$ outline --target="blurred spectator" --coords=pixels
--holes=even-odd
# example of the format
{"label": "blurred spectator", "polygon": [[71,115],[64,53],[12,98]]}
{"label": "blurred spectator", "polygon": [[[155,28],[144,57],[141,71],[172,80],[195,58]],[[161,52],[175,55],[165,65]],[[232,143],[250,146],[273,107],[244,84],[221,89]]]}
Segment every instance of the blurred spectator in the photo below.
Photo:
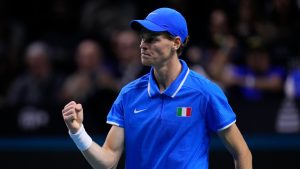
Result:
{"label": "blurred spectator", "polygon": [[[6,8],[5,3],[1,2],[0,3],[0,108],[5,105],[4,104],[6,94],[9,86],[12,80],[14,80],[14,77],[18,72],[21,66],[21,62],[19,58],[20,53],[21,55],[21,50],[24,44],[24,35],[25,37],[24,27],[20,23],[13,19],[8,19],[6,16],[6,12],[5,14]],[[7,75],[9,74],[10,76]]]}
{"label": "blurred spectator", "polygon": [[270,1],[266,1],[266,15],[267,16],[266,20],[270,22],[269,27],[261,31],[268,35],[272,29],[274,33],[267,41],[272,53],[273,60],[285,66],[289,58],[289,57],[293,57],[297,55],[299,42],[300,19],[299,10],[295,0],[274,0]]}
{"label": "blurred spectator", "polygon": [[300,66],[294,70],[292,70],[289,74],[285,83],[285,93],[288,98],[298,100],[300,101]]}
{"label": "blurred spectator", "polygon": [[224,89],[225,89],[225,85],[223,83],[223,73],[229,64],[230,65],[236,53],[238,44],[236,37],[232,34],[231,29],[228,22],[228,19],[224,11],[219,9],[215,9],[217,10],[213,10],[210,16],[210,23],[209,27],[210,35],[209,34],[210,40],[209,54],[210,53],[209,59],[207,63],[207,71],[208,75],[211,79],[217,83]]}
{"label": "blurred spectator", "polygon": [[207,73],[211,80],[212,80],[218,84],[223,90],[226,90],[226,85],[228,84],[224,83],[224,72],[231,64],[228,54],[223,51],[222,49],[218,48],[213,48],[215,49],[210,49],[210,57],[208,62],[206,66],[207,66]]}
{"label": "blurred spectator", "polygon": [[262,48],[254,48],[256,49],[251,49],[246,53],[245,64],[237,65],[233,65],[224,71],[223,79],[223,83],[226,84],[229,98],[233,108],[238,114],[240,121],[239,125],[242,130],[246,130],[248,133],[259,132],[276,132],[275,127],[277,110],[279,109],[283,99],[283,83],[285,79],[285,70],[280,66],[273,65],[268,51]]}
{"label": "blurred spectator", "polygon": [[284,85],[285,97],[284,101],[282,103],[278,112],[277,118],[276,125],[277,132],[284,133],[295,133],[300,131],[300,79],[300,67],[296,67],[298,68],[293,69],[288,75]]}
{"label": "blurred spectator", "polygon": [[298,60],[294,60],[295,67],[291,69],[291,71],[289,73],[285,82],[284,88],[285,94],[289,99],[296,100],[299,102],[299,106],[300,104],[300,60],[298,57]]}
{"label": "blurred spectator", "polygon": [[105,132],[108,130],[105,125],[106,119],[106,114],[109,110],[111,104],[115,98],[115,94],[113,86],[115,85],[114,80],[112,74],[106,65],[105,60],[105,52],[100,44],[96,41],[92,39],[85,39],[80,42],[77,48],[76,52],[75,57],[77,68],[75,72],[67,78],[63,86],[62,93],[63,100],[66,102],[73,100],[77,102],[81,102],[86,109],[84,111],[90,115],[85,119],[88,128],[93,132],[97,133],[101,132]]}
{"label": "blurred spectator", "polygon": [[210,15],[209,32],[211,46],[215,46],[219,48],[228,55],[234,55],[235,50],[237,46],[237,40],[235,36],[232,31],[232,29],[228,20],[228,18],[226,14],[223,10],[219,9],[216,9],[212,11]]}
{"label": "blurred spectator", "polygon": [[90,39],[87,39],[80,42],[76,51],[76,63],[77,67],[76,72],[67,78],[62,91],[63,96],[64,100],[74,100],[80,102],[84,102],[89,97],[99,88],[103,88],[110,87],[112,82],[111,74],[108,70],[105,65],[105,61],[104,52],[100,44],[95,41]]}
{"label": "blurred spectator", "polygon": [[236,26],[236,31],[240,38],[245,39],[253,34],[255,34],[255,24],[257,17],[256,19],[255,13],[254,2],[251,0],[241,0],[239,3],[238,14],[238,18]]}
{"label": "blurred spectator", "polygon": [[285,78],[285,74],[284,69],[278,66],[273,66],[271,60],[269,53],[265,49],[261,48],[251,49],[246,55],[246,65],[243,65],[235,67],[231,70],[233,72],[224,72],[228,74],[224,76],[226,84],[230,86],[235,85],[239,87],[239,91],[245,99],[250,100],[255,100],[259,101],[267,98],[282,97],[283,91],[283,83]]}
{"label": "blurred spectator", "polygon": [[[26,50],[25,57],[26,69],[24,73],[18,76],[12,84],[8,92],[7,98],[7,102],[11,113],[16,113],[17,115],[19,129],[22,131],[35,132],[42,132],[50,130],[50,125],[55,124],[55,118],[57,115],[57,109],[59,105],[59,100],[58,93],[63,80],[63,78],[54,73],[52,69],[51,58],[51,50],[47,44],[43,42],[38,41],[32,43],[28,46]],[[55,127],[51,126],[51,131],[55,131]]]}
{"label": "blurred spectator", "polygon": [[109,41],[112,32],[119,29],[129,28],[128,24],[131,19],[134,18],[136,12],[135,4],[128,1],[112,0],[108,1],[104,0],[91,0],[86,2],[82,9],[81,22],[81,30],[86,34],[94,36],[104,40],[105,42]]}
{"label": "blurred spectator", "polygon": [[111,44],[113,52],[114,57],[116,60],[116,65],[114,65],[115,84],[114,86],[116,90],[119,90],[124,85],[140,76],[145,75],[143,74],[148,73],[148,68],[142,66],[140,59],[139,39],[136,33],[131,30],[122,30],[116,32],[112,35]]}
{"label": "blurred spectator", "polygon": [[[258,28],[262,21],[262,20],[259,15],[257,7],[254,1],[250,0],[241,0],[239,3],[238,14],[238,18],[235,26],[235,31],[239,40],[242,52],[245,53],[248,47],[249,48],[256,48],[260,46],[262,42],[264,42],[263,36],[259,34]],[[242,64],[244,55],[242,53],[240,58],[236,58],[236,63],[238,64]],[[267,31],[272,32],[272,28]]]}
{"label": "blurred spectator", "polygon": [[[73,53],[76,47],[78,41],[81,35],[79,27],[80,23],[79,19],[80,17],[80,12],[82,5],[84,2],[80,0],[53,0],[48,2],[47,3],[48,7],[46,8],[46,12],[42,11],[47,14],[45,18],[42,22],[37,22],[32,30],[39,29],[33,33],[37,35],[45,40],[51,45],[55,52],[53,56],[53,60],[54,68],[62,72],[68,73],[72,73],[71,70],[73,70],[75,65],[68,63],[73,62]],[[41,31],[40,35],[35,32]],[[38,2],[45,5],[45,2]],[[40,9],[38,10],[42,10],[44,9]]]}
{"label": "blurred spectator", "polygon": [[187,63],[191,69],[206,77],[208,77],[208,76],[203,66],[204,64],[204,58],[203,54],[204,52],[199,46],[195,45],[191,46],[189,46],[186,52]]}

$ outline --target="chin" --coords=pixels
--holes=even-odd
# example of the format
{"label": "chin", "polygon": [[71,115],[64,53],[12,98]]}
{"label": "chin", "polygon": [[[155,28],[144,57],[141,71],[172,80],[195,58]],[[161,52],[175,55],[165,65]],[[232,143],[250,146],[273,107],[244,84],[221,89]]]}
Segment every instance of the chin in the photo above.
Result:
{"label": "chin", "polygon": [[142,58],[141,61],[142,65],[147,66],[151,66],[152,64],[150,61]]}
{"label": "chin", "polygon": [[152,66],[152,64],[148,62],[142,62],[142,65],[147,66]]}

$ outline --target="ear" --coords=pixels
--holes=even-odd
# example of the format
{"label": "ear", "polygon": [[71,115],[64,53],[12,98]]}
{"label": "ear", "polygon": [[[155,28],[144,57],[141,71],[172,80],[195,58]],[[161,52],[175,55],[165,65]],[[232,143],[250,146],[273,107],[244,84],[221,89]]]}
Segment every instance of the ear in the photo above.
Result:
{"label": "ear", "polygon": [[179,49],[181,45],[181,41],[179,36],[176,36],[174,40],[173,48],[176,50],[178,50]]}

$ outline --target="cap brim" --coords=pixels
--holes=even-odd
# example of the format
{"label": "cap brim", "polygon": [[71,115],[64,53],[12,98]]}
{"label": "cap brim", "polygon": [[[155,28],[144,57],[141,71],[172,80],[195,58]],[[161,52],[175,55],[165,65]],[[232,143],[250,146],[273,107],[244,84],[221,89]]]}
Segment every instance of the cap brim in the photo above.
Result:
{"label": "cap brim", "polygon": [[141,29],[144,28],[151,31],[158,32],[162,32],[167,30],[147,20],[134,20],[130,22],[130,25],[133,30],[139,31],[143,30]]}

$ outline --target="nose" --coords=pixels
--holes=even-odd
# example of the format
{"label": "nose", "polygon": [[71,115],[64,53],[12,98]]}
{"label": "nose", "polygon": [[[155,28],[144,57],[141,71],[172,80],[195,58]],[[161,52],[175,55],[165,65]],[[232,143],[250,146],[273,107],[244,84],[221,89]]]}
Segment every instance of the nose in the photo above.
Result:
{"label": "nose", "polygon": [[144,40],[141,40],[140,46],[138,46],[142,49],[146,49],[146,44]]}

